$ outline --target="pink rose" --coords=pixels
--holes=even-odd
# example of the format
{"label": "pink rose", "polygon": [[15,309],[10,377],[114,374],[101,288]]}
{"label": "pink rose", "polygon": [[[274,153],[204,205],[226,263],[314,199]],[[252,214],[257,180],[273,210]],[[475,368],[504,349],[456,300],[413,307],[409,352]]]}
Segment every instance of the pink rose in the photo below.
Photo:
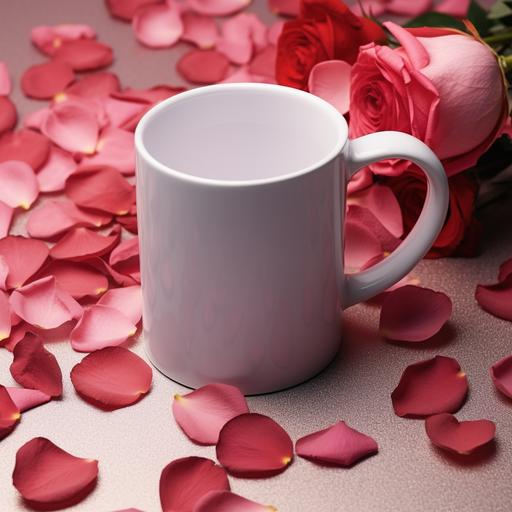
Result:
{"label": "pink rose", "polygon": [[[402,45],[397,49],[371,44],[362,47],[357,60],[352,69],[350,99],[350,136],[356,137],[377,131],[394,130],[412,134],[430,146],[442,161],[449,176],[475,165],[478,159],[503,131],[508,112],[505,82],[497,57],[491,49],[475,37],[456,30],[425,28],[407,30],[388,21],[385,26]],[[378,174],[399,175],[412,165],[407,161],[395,160],[371,165],[372,171]]]}

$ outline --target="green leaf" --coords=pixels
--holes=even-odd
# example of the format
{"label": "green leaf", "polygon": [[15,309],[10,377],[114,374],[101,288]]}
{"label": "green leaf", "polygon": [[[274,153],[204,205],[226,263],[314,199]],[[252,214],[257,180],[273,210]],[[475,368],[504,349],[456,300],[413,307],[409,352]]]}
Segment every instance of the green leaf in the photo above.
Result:
{"label": "green leaf", "polygon": [[472,22],[481,36],[485,36],[489,34],[490,29],[493,27],[494,23],[488,17],[488,13],[474,0],[472,0],[469,7],[467,15],[468,19]]}
{"label": "green leaf", "polygon": [[463,23],[458,19],[443,13],[434,12],[430,12],[419,16],[407,22],[404,26],[408,28],[419,27],[442,27],[455,28],[461,30],[465,30]]}

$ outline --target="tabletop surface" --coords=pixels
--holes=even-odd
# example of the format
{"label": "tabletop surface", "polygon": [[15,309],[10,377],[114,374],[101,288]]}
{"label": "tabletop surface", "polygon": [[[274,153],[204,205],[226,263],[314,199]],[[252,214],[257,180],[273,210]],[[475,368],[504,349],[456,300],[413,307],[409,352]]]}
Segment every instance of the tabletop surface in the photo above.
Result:
{"label": "tabletop surface", "polygon": [[[495,393],[489,374],[491,364],[512,352],[512,325],[483,312],[473,299],[476,284],[494,282],[499,264],[512,255],[511,203],[501,202],[482,212],[485,231],[483,254],[476,259],[449,259],[421,262],[413,272],[423,285],[446,292],[453,299],[454,311],[450,323],[430,342],[410,347],[387,343],[377,334],[379,308],[361,304],[344,312],[345,334],[340,354],[326,370],[305,384],[283,392],[248,398],[250,410],[274,417],[295,439],[341,420],[377,439],[380,453],[349,469],[323,468],[297,457],[287,471],[277,477],[261,480],[230,478],[233,491],[256,501],[274,505],[280,511],[360,512],[369,511],[478,511],[509,512],[512,508],[512,403]],[[159,511],[158,483],[161,470],[171,460],[191,454],[215,458],[214,447],[194,446],[177,427],[170,412],[171,397],[186,390],[155,371],[152,392],[135,406],[111,412],[99,411],[76,396],[68,372],[83,357],[64,342],[49,343],[48,348],[56,355],[64,375],[64,397],[27,412],[14,432],[0,443],[0,512],[27,510],[10,480],[17,448],[35,436],[44,436],[75,455],[100,460],[100,475],[96,488],[84,501],[68,510],[104,512],[133,507],[149,512]],[[136,43],[129,25],[110,18],[102,0],[0,0],[0,60],[7,61],[14,85],[12,97],[22,115],[42,105],[22,97],[18,81],[25,67],[45,59],[29,44],[31,26],[72,22],[92,24],[102,40],[113,46],[116,59],[112,67],[125,86],[146,87],[159,83],[184,84],[175,73],[174,62],[187,48],[183,43],[170,50],[146,50]],[[497,441],[483,456],[461,460],[435,449],[426,438],[423,421],[398,418],[392,411],[390,395],[406,365],[439,354],[455,357],[469,377],[470,396],[458,415],[459,419],[487,418],[497,423]],[[0,349],[0,383],[14,385],[9,370],[12,354]],[[259,13],[265,21],[273,20],[264,0],[255,0],[250,9]],[[145,358],[141,339],[129,347]]]}

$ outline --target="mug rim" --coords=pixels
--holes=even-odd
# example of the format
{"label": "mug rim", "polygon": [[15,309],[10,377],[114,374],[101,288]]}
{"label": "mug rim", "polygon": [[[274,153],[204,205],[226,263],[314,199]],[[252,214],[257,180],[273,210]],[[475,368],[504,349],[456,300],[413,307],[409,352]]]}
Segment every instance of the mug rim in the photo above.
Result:
{"label": "mug rim", "polygon": [[[336,108],[323,99],[308,92],[282,85],[262,83],[240,82],[208,85],[187,90],[160,102],[145,113],[137,125],[135,132],[135,152],[153,168],[165,174],[189,183],[221,187],[245,187],[271,184],[286,181],[306,175],[320,168],[338,156],[342,151],[348,138],[348,126],[344,117]],[[337,126],[339,133],[338,141],[331,150],[323,157],[311,165],[289,173],[271,177],[246,180],[225,180],[198,176],[179,171],[164,164],[154,157],[147,149],[143,141],[143,134],[146,127],[157,114],[173,105],[189,98],[223,90],[239,90],[274,91],[297,96],[323,110],[331,117]]]}

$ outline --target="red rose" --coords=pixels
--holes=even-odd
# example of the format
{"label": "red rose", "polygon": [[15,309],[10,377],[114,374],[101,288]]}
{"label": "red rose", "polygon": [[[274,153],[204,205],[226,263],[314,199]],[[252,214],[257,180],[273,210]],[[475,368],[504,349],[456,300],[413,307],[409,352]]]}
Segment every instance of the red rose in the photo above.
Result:
{"label": "red rose", "polygon": [[302,0],[299,18],[285,23],[278,41],[276,68],[276,79],[279,84],[306,90],[309,74],[313,66],[322,61],[335,59],[345,61],[351,64],[356,60],[360,46],[371,42],[385,39],[384,33],[378,25],[369,19],[356,16],[345,4],[337,0]]}
{"label": "red rose", "polygon": [[[468,174],[459,174],[449,178],[450,198],[448,214],[444,225],[438,237],[426,257],[431,258],[436,258],[453,255],[464,256],[474,256],[477,249],[480,230],[480,224],[474,217],[474,209],[478,188],[476,180]],[[397,177],[391,178],[386,182],[394,191],[402,210],[404,229],[404,237],[412,229],[422,209],[426,193],[426,186],[425,179],[414,172],[407,172]]]}

